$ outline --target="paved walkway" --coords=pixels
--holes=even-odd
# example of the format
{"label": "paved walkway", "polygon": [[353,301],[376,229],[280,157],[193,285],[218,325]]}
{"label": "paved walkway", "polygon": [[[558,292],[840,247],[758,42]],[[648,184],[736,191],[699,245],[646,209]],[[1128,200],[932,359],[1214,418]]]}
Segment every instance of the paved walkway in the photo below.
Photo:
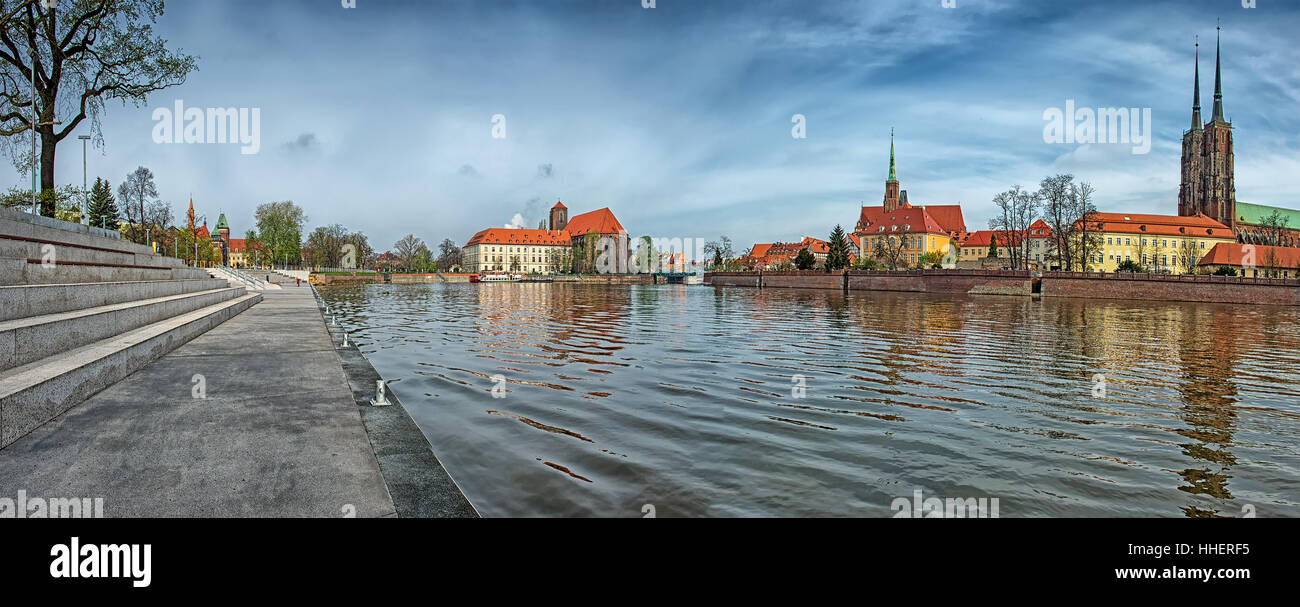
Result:
{"label": "paved walkway", "polygon": [[[106,517],[340,517],[352,512],[358,517],[395,516],[398,511],[386,485],[348,379],[309,286],[264,291],[262,302],[100,393],[0,451],[0,496],[15,499],[20,489],[30,498],[103,498]],[[206,398],[193,398],[195,374],[205,377]]]}

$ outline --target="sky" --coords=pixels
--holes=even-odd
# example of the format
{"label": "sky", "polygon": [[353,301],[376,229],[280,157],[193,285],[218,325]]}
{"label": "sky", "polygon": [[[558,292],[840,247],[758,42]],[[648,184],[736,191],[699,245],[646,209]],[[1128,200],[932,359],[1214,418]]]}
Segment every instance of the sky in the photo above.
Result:
{"label": "sky", "polygon": [[[380,252],[409,232],[434,245],[447,237],[462,245],[478,230],[517,223],[534,228],[558,199],[575,214],[608,206],[633,236],[731,238],[740,253],[754,243],[826,237],[837,223],[851,230],[862,204],[880,204],[888,171],[890,130],[895,129],[898,177],[912,204],[962,204],[968,229],[986,229],[994,195],[1016,184],[1032,187],[1048,175],[1066,172],[1095,185],[1100,210],[1176,214],[1181,135],[1191,124],[1194,36],[1201,37],[1202,114],[1208,119],[1212,102],[1216,19],[1222,22],[1224,107],[1234,125],[1238,200],[1300,208],[1300,54],[1293,42],[1300,25],[1300,0],[1262,0],[1245,9],[1241,0],[1098,0],[957,0],[951,9],[941,0],[658,0],[648,9],[638,0],[356,0],[352,9],[339,0],[173,0],[155,27],[171,47],[198,56],[199,69],[183,85],[156,92],[141,108],[110,101],[102,117],[103,146],[89,150],[88,171],[117,185],[135,166],[148,166],[180,222],[190,197],[211,226],[224,211],[237,238],[253,225],[257,204],[290,199],[307,212],[307,228],[338,223],[365,234]],[[258,108],[261,149],[245,155],[238,144],[155,144],[154,109],[174,107],[178,99],[187,107]],[[1148,154],[1133,154],[1129,143],[1046,143],[1044,110],[1064,107],[1068,99],[1083,108],[1150,108],[1153,142]],[[80,185],[83,153],[73,135],[59,149],[55,180]],[[10,167],[0,171],[9,186],[31,183]],[[806,138],[792,137],[794,115],[805,118]],[[496,115],[504,117],[504,138],[493,137]]]}

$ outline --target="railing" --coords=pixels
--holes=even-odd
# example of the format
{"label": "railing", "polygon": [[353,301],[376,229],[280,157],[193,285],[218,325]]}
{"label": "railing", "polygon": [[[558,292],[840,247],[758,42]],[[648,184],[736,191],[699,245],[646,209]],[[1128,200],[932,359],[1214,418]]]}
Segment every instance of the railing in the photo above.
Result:
{"label": "railing", "polygon": [[897,276],[901,277],[912,276],[964,276],[989,277],[1029,278],[1032,274],[1027,270],[993,270],[971,269],[926,269],[904,270],[868,270],[855,269],[844,271],[827,272],[820,270],[721,272],[707,272],[708,276],[835,276],[843,274],[851,276]]}
{"label": "railing", "polygon": [[1087,279],[1110,280],[1147,281],[1189,283],[1222,284],[1247,284],[1281,286],[1300,286],[1300,278],[1274,278],[1207,275],[1134,273],[1121,272],[1109,273],[1052,271],[1043,273],[1043,278]]}
{"label": "railing", "polygon": [[257,290],[265,290],[274,288],[270,282],[252,276],[240,270],[237,270],[228,266],[215,266],[212,270],[244,284],[247,288]]}

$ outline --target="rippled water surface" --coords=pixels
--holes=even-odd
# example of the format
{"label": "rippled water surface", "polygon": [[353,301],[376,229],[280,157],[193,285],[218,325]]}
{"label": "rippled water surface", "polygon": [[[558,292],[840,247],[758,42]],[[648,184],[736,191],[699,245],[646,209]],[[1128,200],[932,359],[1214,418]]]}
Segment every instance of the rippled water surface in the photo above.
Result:
{"label": "rippled water surface", "polygon": [[891,503],[898,497],[999,498],[1000,516],[1239,516],[1253,508],[1258,516],[1300,516],[1300,378],[1300,308],[985,297],[738,288],[540,284],[327,286],[321,293],[424,431],[447,469],[484,516],[572,515],[638,517],[649,504],[658,516],[892,516]]}

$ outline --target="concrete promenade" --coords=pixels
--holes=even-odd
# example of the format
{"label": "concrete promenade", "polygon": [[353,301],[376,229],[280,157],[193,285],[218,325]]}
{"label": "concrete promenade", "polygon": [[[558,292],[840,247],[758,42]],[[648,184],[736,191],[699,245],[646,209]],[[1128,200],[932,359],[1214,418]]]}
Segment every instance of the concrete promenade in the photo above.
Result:
{"label": "concrete promenade", "polygon": [[[302,517],[477,516],[442,469],[424,437],[401,406],[387,407],[366,426],[358,382],[350,378],[309,286],[288,283],[282,291],[266,291],[262,302],[94,396],[0,451],[0,496],[15,499],[21,489],[31,498],[103,498],[106,517]],[[206,398],[197,398],[195,376],[200,374]],[[384,475],[394,479],[392,493]]]}

